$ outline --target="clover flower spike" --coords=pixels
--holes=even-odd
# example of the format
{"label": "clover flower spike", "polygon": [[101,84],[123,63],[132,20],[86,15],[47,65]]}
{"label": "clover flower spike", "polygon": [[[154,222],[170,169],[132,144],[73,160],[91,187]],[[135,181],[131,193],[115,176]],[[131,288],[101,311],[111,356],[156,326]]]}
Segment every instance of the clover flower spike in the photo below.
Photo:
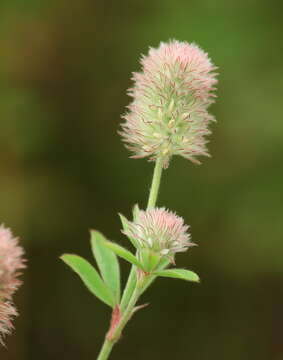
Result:
{"label": "clover flower spike", "polygon": [[120,132],[127,148],[134,153],[133,158],[140,158],[147,157],[154,161],[158,158],[162,157],[164,169],[168,166],[170,158],[174,155],[179,155],[190,160],[195,163],[200,163],[196,157],[202,155],[209,156],[206,146],[206,135],[210,134],[209,124],[215,118],[207,112],[207,108],[212,103],[215,96],[212,92],[216,89],[213,86],[217,83],[215,69],[207,54],[196,45],[174,40],[167,43],[161,43],[158,48],[150,48],[149,54],[141,58],[142,72],[133,73],[134,86],[128,90],[128,94],[134,99],[128,107],[128,112],[122,117],[125,121]]}

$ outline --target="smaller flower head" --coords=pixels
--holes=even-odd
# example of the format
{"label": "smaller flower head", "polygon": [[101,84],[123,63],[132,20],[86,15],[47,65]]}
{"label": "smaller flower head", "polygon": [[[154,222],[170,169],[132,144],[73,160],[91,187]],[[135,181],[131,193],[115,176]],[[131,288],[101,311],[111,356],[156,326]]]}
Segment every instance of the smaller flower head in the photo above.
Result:
{"label": "smaller flower head", "polygon": [[25,267],[23,257],[23,249],[18,244],[18,240],[14,238],[10,230],[1,225],[0,228],[0,341],[2,341],[1,335],[9,333],[12,328],[11,318],[17,314],[17,313],[11,302],[11,298],[13,294],[17,289],[21,283],[18,278],[21,269]]}
{"label": "smaller flower head", "polygon": [[188,232],[189,226],[185,225],[183,219],[174,213],[169,211],[164,208],[154,208],[144,211],[140,210],[134,222],[128,222],[127,230],[123,233],[135,241],[140,248],[146,248],[150,249],[161,256],[166,256],[170,259],[173,259],[175,253],[187,251],[188,247],[194,245],[190,240],[190,235]]}

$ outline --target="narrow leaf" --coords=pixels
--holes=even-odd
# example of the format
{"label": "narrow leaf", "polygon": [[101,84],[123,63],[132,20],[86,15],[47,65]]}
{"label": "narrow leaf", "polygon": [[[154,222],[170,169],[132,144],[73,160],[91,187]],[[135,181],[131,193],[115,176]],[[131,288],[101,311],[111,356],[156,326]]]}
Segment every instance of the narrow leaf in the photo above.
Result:
{"label": "narrow leaf", "polygon": [[122,231],[127,237],[131,242],[134,247],[137,248],[138,246],[138,244],[136,240],[132,237],[131,237],[127,234],[126,233],[129,227],[128,223],[130,222],[123,216],[123,215],[119,213],[119,216],[123,227],[123,231]]}
{"label": "narrow leaf", "polygon": [[119,265],[117,257],[114,252],[109,249],[109,248],[105,246],[106,239],[100,232],[96,231],[91,231],[91,245],[93,254],[95,258],[103,279],[106,284],[110,290],[113,294],[114,301],[117,305],[120,300],[120,272]]}
{"label": "narrow leaf", "polygon": [[76,272],[82,280],[88,289],[96,296],[105,303],[111,307],[115,306],[114,305],[112,296],[109,290],[106,285],[100,277],[98,273],[92,265],[87,261],[81,257],[76,255],[70,254],[65,254],[60,257],[64,262],[72,268],[72,270]]}
{"label": "narrow leaf", "polygon": [[184,269],[165,269],[167,270],[163,270],[155,272],[154,273],[155,275],[165,277],[175,278],[184,280],[189,281],[198,282],[200,281],[199,276],[195,273],[191,271]]}
{"label": "narrow leaf", "polygon": [[125,260],[135,265],[143,270],[144,270],[142,265],[139,261],[132,253],[121,246],[113,242],[107,241],[105,241],[105,245],[119,256]]}

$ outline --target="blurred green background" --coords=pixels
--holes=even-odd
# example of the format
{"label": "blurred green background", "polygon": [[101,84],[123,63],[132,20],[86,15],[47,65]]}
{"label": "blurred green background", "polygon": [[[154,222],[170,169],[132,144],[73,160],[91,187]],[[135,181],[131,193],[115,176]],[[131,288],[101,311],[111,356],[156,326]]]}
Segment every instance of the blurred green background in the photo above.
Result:
{"label": "blurred green background", "polygon": [[[0,348],[0,359],[7,360],[95,359],[108,326],[109,310],[83,288],[80,282],[58,258],[64,252],[74,252],[91,259],[88,228],[99,229],[110,238],[127,245],[127,241],[121,234],[117,211],[130,217],[130,209],[136,203],[145,206],[154,165],[144,160],[131,160],[117,133],[120,117],[129,101],[125,91],[131,84],[131,72],[139,70],[139,55],[169,38],[196,42],[207,51],[220,70],[218,99],[211,109],[219,121],[214,126],[209,147],[213,157],[196,166],[181,158],[174,158],[162,181],[159,204],[174,210],[190,224],[193,240],[200,246],[178,256],[178,266],[193,269],[201,275],[201,285],[188,284],[178,280],[160,279],[142,298],[152,305],[137,314],[124,333],[124,337],[113,353],[113,359],[243,360],[283,360],[282,328],[283,316],[283,255],[282,228],[283,199],[282,178],[283,172],[282,157],[283,145],[282,104],[283,72],[282,1],[246,0],[231,1],[223,0],[150,0],[97,1],[93,0],[2,0],[0,4],[0,143],[0,221],[11,227],[25,248],[29,266],[24,275],[24,285],[14,298],[21,315],[15,322],[16,330],[7,340],[8,350]],[[123,261],[122,265],[124,276],[129,268]]]}

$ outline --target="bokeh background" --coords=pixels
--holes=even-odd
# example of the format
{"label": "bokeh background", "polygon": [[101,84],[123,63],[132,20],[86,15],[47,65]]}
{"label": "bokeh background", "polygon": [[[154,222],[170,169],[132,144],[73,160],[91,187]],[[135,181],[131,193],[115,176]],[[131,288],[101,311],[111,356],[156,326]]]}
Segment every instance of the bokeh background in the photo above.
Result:
{"label": "bokeh background", "polygon": [[[93,297],[58,258],[64,252],[78,253],[92,261],[88,229],[95,228],[124,245],[128,243],[121,234],[117,211],[129,216],[135,202],[145,206],[154,165],[144,160],[131,160],[117,133],[120,117],[129,101],[125,90],[131,85],[130,73],[139,69],[140,54],[170,38],[196,42],[207,51],[220,69],[218,101],[210,108],[219,121],[213,127],[210,145],[212,159],[204,159],[203,165],[196,166],[181,158],[175,158],[163,176],[159,203],[181,214],[190,225],[193,239],[200,246],[178,256],[178,266],[193,269],[203,278],[200,286],[176,280],[160,279],[142,298],[152,304],[137,314],[124,333],[124,337],[113,353],[113,359],[240,360],[283,360],[282,326],[283,318],[283,253],[282,224],[283,202],[282,175],[283,127],[282,123],[283,53],[282,1],[248,0],[229,1],[225,0],[123,0],[119,1],[73,0],[1,0],[0,7],[0,221],[11,227],[25,248],[29,266],[24,275],[24,285],[14,298],[21,315],[15,322],[16,330],[7,340],[7,349],[0,348],[0,359],[7,360],[95,359],[107,328],[110,314],[108,308]],[[123,274],[130,268],[123,262]]]}

